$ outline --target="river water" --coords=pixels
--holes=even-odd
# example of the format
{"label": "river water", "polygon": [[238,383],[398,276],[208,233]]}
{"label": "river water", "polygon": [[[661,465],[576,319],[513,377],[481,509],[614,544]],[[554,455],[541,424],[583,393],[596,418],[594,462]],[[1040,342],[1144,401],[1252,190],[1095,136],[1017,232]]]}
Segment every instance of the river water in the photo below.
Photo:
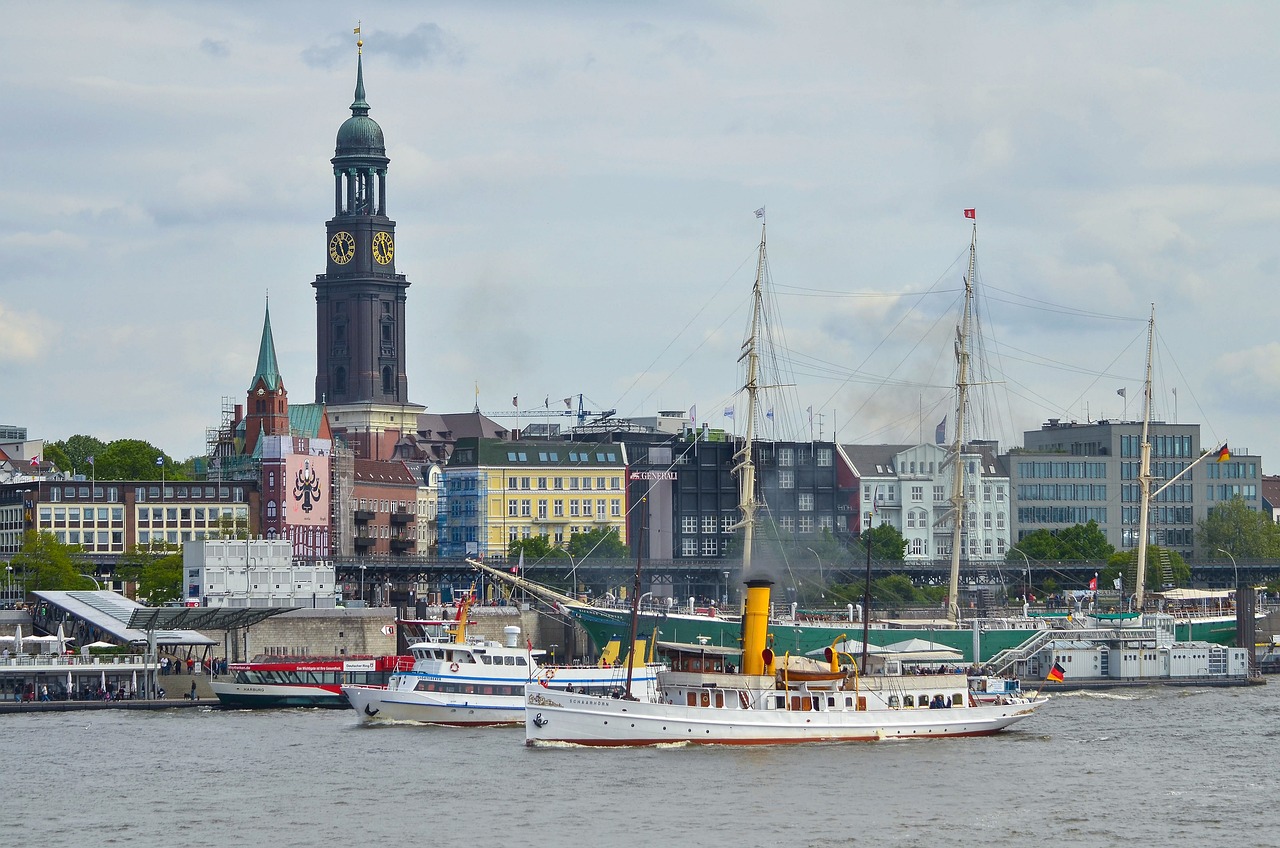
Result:
{"label": "river water", "polygon": [[758,748],[704,747],[617,750],[524,748],[522,729],[458,729],[404,725],[362,727],[350,710],[112,712],[0,715],[0,829],[14,843],[45,847],[119,845],[141,848],[184,846],[510,846],[870,846],[874,845],[1101,846],[1132,840],[1155,846],[1243,846],[1280,844],[1273,811],[1280,794],[1280,701],[1274,686],[1207,690],[1147,688],[1061,695],[1016,729],[994,737]]}

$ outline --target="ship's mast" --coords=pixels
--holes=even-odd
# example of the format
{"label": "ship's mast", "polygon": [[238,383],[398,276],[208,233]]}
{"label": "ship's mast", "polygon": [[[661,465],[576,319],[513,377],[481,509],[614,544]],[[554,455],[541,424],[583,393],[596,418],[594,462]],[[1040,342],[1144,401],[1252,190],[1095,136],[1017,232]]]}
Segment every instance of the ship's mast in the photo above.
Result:
{"label": "ship's mast", "polygon": [[757,273],[753,289],[753,302],[750,332],[738,361],[746,360],[746,381],[744,387],[747,398],[746,430],[743,445],[735,457],[740,490],[739,507],[741,516],[735,527],[743,528],[743,546],[742,571],[744,579],[750,579],[750,571],[754,533],[755,497],[755,469],[752,457],[759,374],[759,339],[763,310],[763,280],[766,268],[766,251],[765,230],[763,224],[759,251]]}
{"label": "ship's mast", "polygon": [[1150,469],[1150,458],[1151,448],[1149,434],[1152,400],[1152,367],[1155,309],[1153,303],[1149,321],[1146,366],[1144,388],[1144,416],[1141,434],[1139,479],[1140,493],[1139,532],[1137,543],[1137,571],[1135,579],[1135,606],[1139,612],[1143,609],[1148,531],[1149,507],[1152,480]]}
{"label": "ship's mast", "polygon": [[968,271],[965,281],[965,298],[961,323],[957,331],[956,353],[957,363],[957,400],[954,443],[952,447],[953,479],[952,495],[950,500],[953,520],[951,562],[947,612],[949,621],[958,622],[960,618],[958,594],[960,565],[963,537],[963,524],[965,516],[964,462],[962,454],[965,442],[964,426],[968,386],[968,368],[969,362],[968,341],[971,329],[973,288],[976,264],[976,222],[975,218],[972,235]]}

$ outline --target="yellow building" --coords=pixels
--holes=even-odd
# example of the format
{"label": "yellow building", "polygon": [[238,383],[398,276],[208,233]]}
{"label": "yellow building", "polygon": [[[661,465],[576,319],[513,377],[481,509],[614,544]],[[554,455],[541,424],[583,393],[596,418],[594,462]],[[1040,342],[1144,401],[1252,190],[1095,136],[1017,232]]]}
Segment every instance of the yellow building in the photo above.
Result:
{"label": "yellow building", "polygon": [[478,556],[488,559],[504,559],[511,541],[541,535],[554,546],[565,546],[573,535],[598,530],[616,530],[621,541],[626,542],[626,492],[624,480],[627,463],[624,445],[459,438],[444,473],[444,496],[440,514],[440,556],[445,557]]}

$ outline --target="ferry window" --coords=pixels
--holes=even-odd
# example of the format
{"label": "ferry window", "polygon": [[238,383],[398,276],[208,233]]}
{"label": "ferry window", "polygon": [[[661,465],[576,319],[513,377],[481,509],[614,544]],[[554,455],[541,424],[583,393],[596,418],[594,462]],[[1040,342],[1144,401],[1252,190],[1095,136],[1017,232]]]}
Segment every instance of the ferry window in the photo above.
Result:
{"label": "ferry window", "polygon": [[491,658],[487,655],[481,655],[480,658],[483,664],[491,664]]}
{"label": "ferry window", "polygon": [[[517,665],[517,658],[513,656],[508,656],[504,658],[504,665]],[[525,663],[521,662],[518,664],[522,665]]]}
{"label": "ferry window", "polygon": [[951,696],[950,701],[952,705],[959,707],[964,705],[965,701],[965,696],[961,693],[956,693]]}
{"label": "ferry window", "polygon": [[697,706],[697,693],[693,692],[687,692],[687,706]]}
{"label": "ferry window", "polygon": [[914,697],[911,695],[903,695],[903,707],[914,707]]}
{"label": "ferry window", "polygon": [[891,695],[888,699],[888,706],[891,708],[898,708],[900,705],[900,701],[898,695]]}
{"label": "ferry window", "polygon": [[845,708],[849,708],[853,706],[853,701],[852,697],[846,696],[845,701]]}
{"label": "ferry window", "polygon": [[827,707],[832,708],[836,708],[836,699],[833,697],[828,697]]}
{"label": "ferry window", "polygon": [[426,681],[421,680],[416,683],[415,689],[419,691],[426,691],[428,687]]}
{"label": "ferry window", "polygon": [[785,696],[780,696],[775,697],[775,709],[785,709]]}
{"label": "ferry window", "polygon": [[526,661],[524,657],[516,657],[516,665],[523,666],[527,665]]}

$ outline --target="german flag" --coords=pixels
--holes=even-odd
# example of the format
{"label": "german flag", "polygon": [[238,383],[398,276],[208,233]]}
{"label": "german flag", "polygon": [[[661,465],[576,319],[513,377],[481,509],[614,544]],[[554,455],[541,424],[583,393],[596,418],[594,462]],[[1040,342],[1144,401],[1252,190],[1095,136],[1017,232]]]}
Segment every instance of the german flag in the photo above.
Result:
{"label": "german flag", "polygon": [[1064,681],[1065,674],[1065,670],[1059,663],[1055,662],[1053,666],[1047,675],[1045,680],[1060,683]]}
{"label": "german flag", "polygon": [[1227,444],[1225,442],[1219,451],[1216,462],[1224,462],[1231,459],[1231,453]]}

